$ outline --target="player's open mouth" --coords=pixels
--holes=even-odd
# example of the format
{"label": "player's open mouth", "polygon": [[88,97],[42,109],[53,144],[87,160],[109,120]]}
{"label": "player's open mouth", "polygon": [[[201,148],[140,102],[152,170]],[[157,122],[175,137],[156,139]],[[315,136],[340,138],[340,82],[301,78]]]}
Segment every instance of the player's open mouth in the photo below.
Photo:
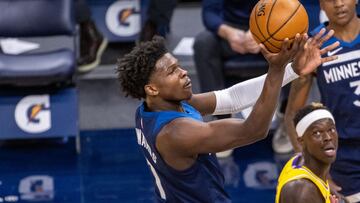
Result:
{"label": "player's open mouth", "polygon": [[327,156],[332,157],[336,155],[336,151],[335,147],[331,146],[326,147],[324,149],[325,153]]}
{"label": "player's open mouth", "polygon": [[192,80],[188,79],[184,86],[184,88],[190,88],[192,86],[191,81]]}
{"label": "player's open mouth", "polygon": [[336,13],[336,16],[339,18],[345,17],[346,16],[346,12],[344,11],[340,11]]}

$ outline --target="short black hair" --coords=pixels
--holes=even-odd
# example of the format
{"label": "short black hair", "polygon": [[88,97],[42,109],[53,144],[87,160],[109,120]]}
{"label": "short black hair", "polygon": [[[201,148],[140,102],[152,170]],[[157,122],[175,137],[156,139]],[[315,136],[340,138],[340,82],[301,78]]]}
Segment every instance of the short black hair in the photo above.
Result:
{"label": "short black hair", "polygon": [[329,111],[327,107],[325,107],[322,103],[314,102],[309,105],[306,106],[298,111],[295,116],[293,120],[295,126],[297,125],[300,120],[308,114],[315,110],[320,109],[324,109]]}
{"label": "short black hair", "polygon": [[131,96],[138,99],[145,98],[146,94],[144,88],[145,85],[149,82],[149,78],[151,74],[155,68],[155,65],[158,59],[168,52],[165,46],[165,38],[158,36],[154,36],[151,41],[142,42],[133,48],[131,52],[127,54],[123,57],[118,59],[116,71],[118,75],[118,79],[126,96]]}

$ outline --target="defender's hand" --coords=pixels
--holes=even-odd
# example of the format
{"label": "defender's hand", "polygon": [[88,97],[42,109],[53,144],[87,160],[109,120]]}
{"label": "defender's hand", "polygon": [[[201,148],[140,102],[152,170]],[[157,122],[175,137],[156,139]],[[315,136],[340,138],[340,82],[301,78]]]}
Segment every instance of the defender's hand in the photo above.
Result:
{"label": "defender's hand", "polygon": [[[338,41],[322,49],[321,48],[324,42],[325,42],[333,36],[334,32],[335,31],[331,30],[325,35],[324,34],[327,29],[323,28],[313,37],[308,39],[307,41],[302,40],[298,53],[296,53],[293,63],[293,67],[295,72],[299,75],[304,75],[308,74],[312,72],[320,65],[324,63],[337,59],[337,56],[322,57],[323,54],[334,49],[340,45]],[[303,34],[302,38],[305,39],[307,38],[307,34]]]}

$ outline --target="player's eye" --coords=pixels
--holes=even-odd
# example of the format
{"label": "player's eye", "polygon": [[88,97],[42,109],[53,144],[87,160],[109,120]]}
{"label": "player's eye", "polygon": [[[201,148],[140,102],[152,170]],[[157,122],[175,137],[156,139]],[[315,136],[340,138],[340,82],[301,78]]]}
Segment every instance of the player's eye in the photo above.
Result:
{"label": "player's eye", "polygon": [[317,138],[321,136],[321,132],[319,131],[314,131],[313,134],[313,136]]}
{"label": "player's eye", "polygon": [[173,67],[169,69],[168,74],[169,75],[174,73],[177,68],[175,67]]}

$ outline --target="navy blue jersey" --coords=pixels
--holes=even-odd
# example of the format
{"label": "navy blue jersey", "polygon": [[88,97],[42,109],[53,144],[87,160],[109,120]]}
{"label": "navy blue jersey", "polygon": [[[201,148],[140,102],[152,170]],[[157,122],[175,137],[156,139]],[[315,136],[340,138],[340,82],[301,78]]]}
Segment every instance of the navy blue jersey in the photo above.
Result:
{"label": "navy blue jersey", "polygon": [[[360,143],[360,34],[356,39],[351,42],[345,42],[334,37],[328,40],[323,46],[329,45],[337,41],[341,42],[339,47],[327,53],[327,56],[338,55],[338,59],[330,62],[325,63],[317,69],[317,81],[321,96],[322,103],[328,107],[334,116],[339,137],[339,147],[336,160],[331,167],[331,175],[333,180],[342,187],[341,193],[347,196],[353,194],[360,192],[360,148],[358,147]],[[312,35],[327,25],[320,25],[311,32]]]}
{"label": "navy blue jersey", "polygon": [[[321,102],[328,107],[334,116],[336,122],[336,126],[339,134],[339,139],[360,141],[360,35],[358,35],[356,39],[351,42],[345,42],[334,37],[328,40],[323,46],[330,45],[336,41],[340,41],[340,46],[326,54],[329,56],[336,54],[339,59],[325,63],[317,69],[317,79],[318,85],[321,95]],[[326,25],[321,25],[315,29],[311,34],[317,33],[317,32]]]}
{"label": "navy blue jersey", "polygon": [[215,154],[200,154],[194,164],[189,168],[182,171],[179,171],[166,164],[160,155],[156,147],[156,138],[162,128],[171,121],[178,118],[187,118],[202,121],[200,113],[187,103],[183,102],[182,105],[184,112],[169,111],[151,112],[147,111],[144,102],[138,108],[136,114],[136,131],[138,144],[141,148],[155,180],[155,191],[158,202],[188,202],[194,203],[199,202],[203,203],[212,202],[230,202],[230,198],[224,189],[224,178],[217,160]]}

